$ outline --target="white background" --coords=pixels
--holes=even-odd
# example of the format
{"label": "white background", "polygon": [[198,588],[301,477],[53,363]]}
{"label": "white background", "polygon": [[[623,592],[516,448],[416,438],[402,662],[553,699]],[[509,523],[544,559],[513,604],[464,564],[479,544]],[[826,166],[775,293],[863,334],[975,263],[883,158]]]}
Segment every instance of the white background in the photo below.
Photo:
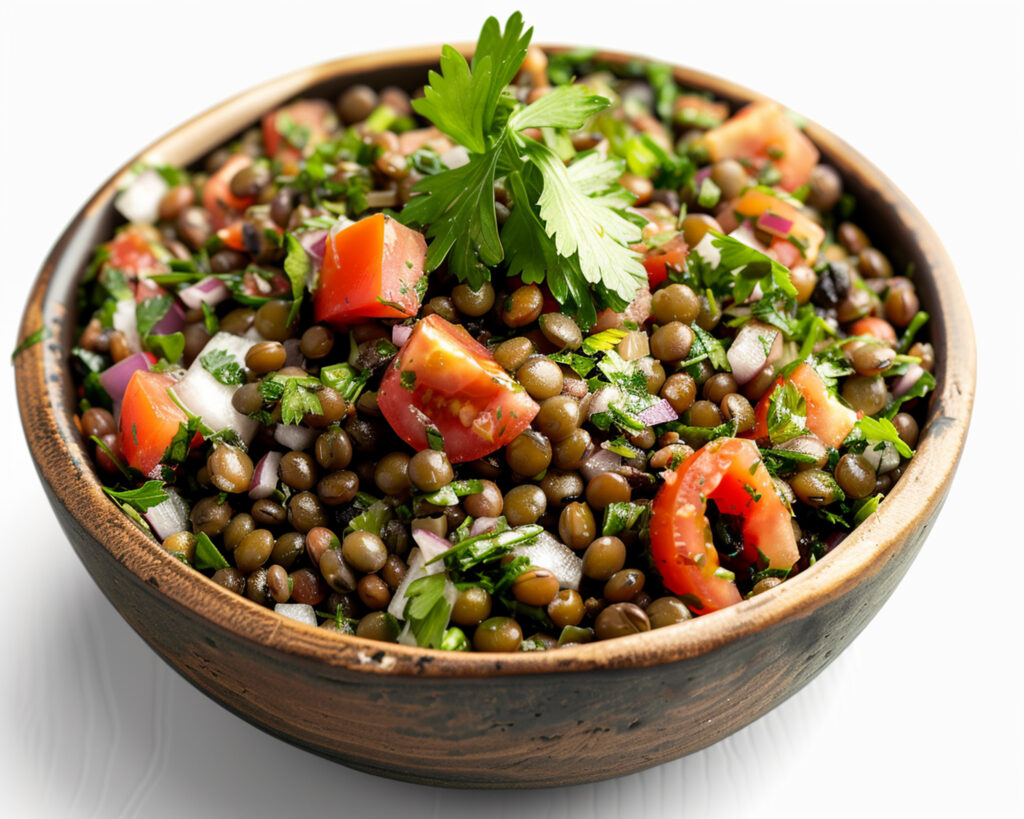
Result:
{"label": "white background", "polygon": [[185,118],[252,84],[306,64],[385,47],[475,38],[484,15],[522,8],[541,41],[604,45],[694,66],[759,89],[845,137],[909,194],[942,237],[960,273],[975,318],[980,355],[978,400],[968,447],[940,522],[900,588],[860,638],[805,690],[757,723],[703,753],[633,776],[591,786],[504,794],[447,791],[396,783],[349,771],[265,736],[206,699],[167,668],[120,619],[79,565],[45,503],[20,434],[10,375],[4,381],[2,483],[5,568],[0,588],[6,613],[0,682],[0,781],[6,816],[114,817],[378,815],[582,817],[644,814],[649,817],[1016,816],[1024,814],[1022,580],[1020,464],[1022,259],[1022,14],[1012,2],[731,2],[505,3],[221,3],[168,2],[7,2],[0,13],[0,184],[4,342],[10,350],[26,293],[46,251],[81,203],[122,161]]}

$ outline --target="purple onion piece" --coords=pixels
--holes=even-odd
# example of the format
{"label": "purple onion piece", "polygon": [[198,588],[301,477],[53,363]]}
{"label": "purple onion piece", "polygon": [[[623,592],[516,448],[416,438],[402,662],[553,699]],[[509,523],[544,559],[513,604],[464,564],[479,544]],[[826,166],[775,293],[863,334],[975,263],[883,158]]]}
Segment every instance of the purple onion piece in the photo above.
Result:
{"label": "purple onion piece", "polygon": [[306,251],[311,263],[315,269],[319,269],[322,265],[326,249],[326,242],[328,231],[324,229],[317,229],[303,232],[297,236],[299,242]]}
{"label": "purple onion piece", "polygon": [[392,341],[395,346],[399,347],[403,346],[410,336],[413,329],[412,327],[400,324],[395,324],[392,329]]}
{"label": "purple onion piece", "polygon": [[913,388],[924,373],[924,369],[918,364],[912,364],[903,375],[896,378],[892,383],[891,390],[894,397],[898,398],[903,396]]}
{"label": "purple onion piece", "polygon": [[496,517],[482,516],[473,520],[469,532],[469,537],[474,537],[493,530],[497,521]]}
{"label": "purple onion piece", "polygon": [[284,341],[283,344],[286,353],[285,366],[291,366],[305,368],[305,359],[301,352],[301,340],[298,338],[291,338]]}
{"label": "purple onion piece", "polygon": [[272,495],[277,486],[282,455],[280,451],[269,451],[258,461],[254,469],[249,490],[249,497],[255,500],[267,498]]}
{"label": "purple onion piece", "polygon": [[153,326],[151,333],[158,335],[168,335],[181,331],[185,325],[185,310],[175,301],[162,319]]}
{"label": "purple onion piece", "polygon": [[420,548],[425,562],[429,561],[449,550],[452,545],[449,541],[430,531],[425,529],[414,529],[412,532],[412,537],[415,542]]}
{"label": "purple onion piece", "polygon": [[653,426],[657,424],[678,420],[678,415],[674,410],[668,400],[662,399],[653,405],[637,414],[637,419],[648,426]]}
{"label": "purple onion piece", "polygon": [[597,448],[594,453],[581,464],[579,472],[587,483],[600,473],[616,471],[622,464],[622,456],[602,448]]}
{"label": "purple onion piece", "polygon": [[179,298],[189,309],[198,309],[203,302],[213,307],[230,296],[230,290],[224,282],[214,277],[206,277],[195,284],[183,289],[179,293]]}
{"label": "purple onion piece", "polygon": [[100,373],[99,378],[101,383],[114,402],[118,403],[122,400],[127,386],[133,374],[138,370],[149,370],[156,359],[152,353],[135,353]]}

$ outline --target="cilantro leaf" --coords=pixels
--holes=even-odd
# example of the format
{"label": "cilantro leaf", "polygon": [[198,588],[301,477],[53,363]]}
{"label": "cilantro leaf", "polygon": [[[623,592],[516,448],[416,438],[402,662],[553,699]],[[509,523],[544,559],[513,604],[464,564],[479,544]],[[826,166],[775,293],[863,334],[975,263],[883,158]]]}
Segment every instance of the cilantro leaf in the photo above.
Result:
{"label": "cilantro leaf", "polygon": [[319,414],[323,412],[321,403],[316,393],[323,386],[315,379],[291,378],[286,381],[281,400],[281,411],[282,423],[299,425],[306,414]]}
{"label": "cilantro leaf", "polygon": [[103,491],[111,497],[128,504],[140,512],[144,513],[153,507],[168,500],[169,496],[164,489],[163,482],[156,480],[150,480],[140,487],[132,490],[116,491],[107,487],[103,487]]}
{"label": "cilantro leaf", "polygon": [[284,238],[284,242],[287,254],[283,264],[283,269],[291,284],[292,296],[292,304],[288,318],[288,326],[294,322],[301,306],[303,296],[312,267],[310,260],[306,251],[293,234],[287,233]]}
{"label": "cilantro leaf", "polygon": [[590,116],[608,107],[611,102],[605,97],[590,93],[584,86],[572,85],[566,85],[557,87],[511,117],[508,125],[517,131],[542,127],[576,129],[580,128]]}
{"label": "cilantro leaf", "polygon": [[246,377],[241,366],[233,355],[222,349],[216,349],[201,355],[200,360],[200,365],[220,383],[231,386],[245,384]]}
{"label": "cilantro leaf", "polygon": [[773,444],[781,443],[807,433],[806,420],[807,414],[806,401],[803,395],[791,381],[786,380],[775,389],[770,397],[767,415],[767,422],[769,437]]}

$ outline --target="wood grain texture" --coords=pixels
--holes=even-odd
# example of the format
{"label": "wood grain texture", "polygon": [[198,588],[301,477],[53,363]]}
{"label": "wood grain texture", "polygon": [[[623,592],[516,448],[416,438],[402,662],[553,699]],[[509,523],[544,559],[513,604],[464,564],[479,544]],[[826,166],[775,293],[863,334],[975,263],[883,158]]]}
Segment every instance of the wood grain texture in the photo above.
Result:
{"label": "wood grain texture", "polygon": [[[543,653],[512,655],[451,654],[375,643],[304,627],[237,597],[173,560],[118,513],[102,494],[72,420],[74,400],[66,364],[73,322],[66,311],[90,251],[115,225],[111,199],[127,169],[139,159],[187,164],[250,124],[262,112],[303,91],[333,94],[352,81],[415,86],[439,50],[428,48],[343,60],[293,74],[241,95],[189,122],[124,165],[84,208],[58,242],[40,274],[23,318],[22,337],[45,325],[53,337],[21,354],[16,364],[19,404],[28,441],[52,506],[89,573],[130,624],[187,679],[240,716],[281,738],[356,768],[412,781],[473,787],[561,785],[602,779],[649,767],[705,747],[756,719],[805,685],[856,636],[890,594],[919,550],[945,495],[966,437],[976,383],[973,332],[956,275],[941,245],[919,213],[885,177],[840,140],[812,123],[807,131],[841,172],[864,212],[860,220],[898,267],[913,262],[923,305],[932,315],[938,385],[914,462],[876,515],[816,566],[754,600],[682,625],[620,640]],[[741,87],[680,68],[679,81],[740,103],[756,96]]]}

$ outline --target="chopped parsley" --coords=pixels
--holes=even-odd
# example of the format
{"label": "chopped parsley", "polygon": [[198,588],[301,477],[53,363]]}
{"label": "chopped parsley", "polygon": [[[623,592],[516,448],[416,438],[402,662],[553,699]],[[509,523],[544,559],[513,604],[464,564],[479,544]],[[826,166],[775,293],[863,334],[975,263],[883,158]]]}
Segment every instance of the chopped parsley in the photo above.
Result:
{"label": "chopped parsley", "polygon": [[225,350],[215,349],[202,355],[199,360],[202,367],[221,384],[232,386],[243,385],[247,379],[242,367],[234,356]]}

